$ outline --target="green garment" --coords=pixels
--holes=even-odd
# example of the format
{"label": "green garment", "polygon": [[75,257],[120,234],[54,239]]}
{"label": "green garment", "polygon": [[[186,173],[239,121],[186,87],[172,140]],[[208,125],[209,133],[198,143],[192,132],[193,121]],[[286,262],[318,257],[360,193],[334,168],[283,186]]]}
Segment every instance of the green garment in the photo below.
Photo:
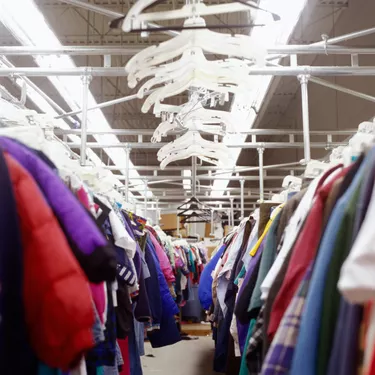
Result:
{"label": "green garment", "polygon": [[42,363],[39,363],[38,370],[38,375],[60,375],[62,374],[60,370],[58,369],[53,369]]}
{"label": "green garment", "polygon": [[[344,218],[340,226],[339,232],[335,242],[327,274],[323,298],[320,333],[319,336],[317,362],[317,375],[326,375],[332,347],[335,333],[336,323],[338,318],[340,303],[340,294],[337,288],[337,285],[340,275],[341,268],[352,247],[352,236],[356,212],[356,207],[359,197],[361,184],[360,183],[353,195],[348,202],[345,211]],[[338,329],[345,329],[344,326]]]}
{"label": "green garment", "polygon": [[239,281],[242,277],[243,279],[246,273],[246,270],[245,265],[243,265],[237,277],[234,282],[236,286],[237,285],[239,284]]}
{"label": "green garment", "polygon": [[256,319],[252,319],[250,322],[245,344],[244,351],[242,354],[240,370],[239,375],[249,375],[249,372],[247,366],[246,355],[249,344],[249,342],[252,336],[253,331],[256,321]]}
{"label": "green garment", "polygon": [[97,367],[96,374],[97,375],[104,375],[104,367]]}
{"label": "green garment", "polygon": [[282,209],[281,208],[274,218],[266,236],[265,243],[262,255],[260,266],[256,283],[251,299],[249,304],[248,311],[258,308],[262,307],[261,292],[261,286],[265,278],[273,264],[276,258],[277,245],[278,245],[276,240],[277,236],[277,232],[280,220]]}

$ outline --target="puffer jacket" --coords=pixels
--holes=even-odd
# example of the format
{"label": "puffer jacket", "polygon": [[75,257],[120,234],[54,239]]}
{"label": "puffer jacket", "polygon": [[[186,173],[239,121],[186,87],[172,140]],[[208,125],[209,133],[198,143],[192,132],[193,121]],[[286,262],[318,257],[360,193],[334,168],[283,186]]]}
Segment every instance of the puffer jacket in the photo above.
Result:
{"label": "puffer jacket", "polygon": [[23,297],[25,308],[26,322],[32,347],[40,360],[52,367],[66,369],[77,362],[82,354],[94,346],[93,336],[91,330],[94,323],[94,312],[88,283],[77,261],[74,256],[58,223],[36,184],[27,171],[15,160],[9,154],[5,153],[5,157],[13,187],[20,224],[23,250],[24,277],[23,284]]}
{"label": "puffer jacket", "polygon": [[38,185],[49,205],[52,209],[62,228],[77,259],[91,282],[98,283],[104,281],[111,281],[115,279],[116,275],[116,254],[112,246],[110,246],[90,215],[77,200],[60,178],[35,152],[24,145],[12,139],[0,136],[0,145],[6,151],[24,168],[28,171]]}

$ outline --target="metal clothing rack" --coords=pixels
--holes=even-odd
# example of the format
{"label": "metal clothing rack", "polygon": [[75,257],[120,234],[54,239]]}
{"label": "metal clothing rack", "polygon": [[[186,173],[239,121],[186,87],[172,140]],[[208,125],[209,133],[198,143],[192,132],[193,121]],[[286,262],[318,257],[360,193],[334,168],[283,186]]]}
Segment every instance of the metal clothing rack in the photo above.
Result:
{"label": "metal clothing rack", "polygon": [[[257,149],[259,162],[259,167],[238,167],[218,172],[212,167],[195,166],[191,177],[182,177],[192,181],[192,190],[196,193],[196,187],[200,180],[210,180],[229,179],[220,175],[228,172],[236,174],[228,180],[239,180],[240,189],[235,190],[240,195],[231,195],[232,190],[228,189],[232,211],[234,198],[240,198],[241,217],[243,217],[247,198],[244,187],[245,181],[259,179],[259,200],[263,202],[266,192],[264,181],[268,179],[280,179],[282,176],[267,176],[266,171],[272,168],[293,169],[291,163],[268,166],[264,166],[264,154],[268,148],[304,148],[304,159],[302,165],[310,161],[311,157],[310,148],[336,147],[344,144],[331,141],[334,135],[353,135],[356,130],[310,132],[308,86],[310,82],[342,92],[375,103],[375,97],[326,81],[317,76],[375,76],[375,66],[359,66],[359,55],[375,55],[375,48],[353,48],[336,45],[336,44],[375,33],[375,27],[332,38],[324,37],[322,41],[308,45],[285,45],[268,49],[267,61],[271,62],[282,57],[290,56],[290,66],[282,66],[250,67],[249,75],[294,76],[299,80],[301,86],[303,131],[252,129],[245,133],[251,135],[251,142],[245,142],[235,147]],[[27,85],[33,88],[61,114],[56,118],[65,118],[82,113],[81,130],[56,130],[56,134],[61,134],[65,139],[68,134],[81,134],[81,144],[65,142],[71,149],[80,148],[80,163],[86,166],[86,149],[120,147],[126,149],[126,158],[124,168],[121,166],[107,167],[112,170],[125,169],[125,184],[124,191],[126,200],[135,185],[130,184],[129,173],[130,154],[133,148],[150,148],[161,147],[144,141],[143,136],[149,135],[150,131],[142,129],[102,131],[87,131],[87,112],[93,110],[136,99],[136,94],[98,104],[94,107],[88,108],[88,93],[92,77],[117,77],[126,76],[125,69],[110,67],[111,55],[133,55],[140,50],[142,46],[133,46],[129,48],[100,46],[66,46],[55,48],[43,48],[31,46],[0,46],[0,56],[41,55],[103,55],[106,63],[105,67],[82,67],[63,69],[31,67],[15,67],[8,64],[0,70],[0,77],[21,77]],[[27,77],[45,77],[47,76],[81,76],[83,97],[81,110],[67,113]],[[298,66],[298,56],[307,54],[332,54],[347,55],[351,57],[351,66]],[[103,145],[87,141],[87,136],[93,134],[125,134],[138,136],[138,143],[124,143]],[[147,187],[154,183],[167,182],[174,185],[173,181],[182,180],[180,176],[159,176],[155,171],[153,176],[144,179],[146,188],[143,196],[145,211],[155,202],[149,202],[147,196]],[[115,18],[123,15],[96,5],[75,0],[62,0],[62,1]],[[257,142],[257,136],[266,134],[289,134],[289,142]],[[310,134],[327,135],[327,142],[310,142]],[[258,169],[259,177],[241,176],[239,173]],[[165,203],[158,200],[166,195],[159,195],[156,201],[157,209],[162,208]],[[294,142],[295,134],[303,134],[303,142]],[[181,195],[168,195],[169,199],[184,199],[188,197]],[[197,175],[197,171],[207,170],[208,174]],[[164,31],[169,35],[177,35],[176,31]],[[140,166],[140,170],[150,170],[149,166]],[[149,23],[149,26],[158,28],[158,25]],[[293,165],[301,167],[301,163],[297,162]],[[166,170],[175,170],[175,167],[170,167]],[[204,199],[206,195],[197,197]]]}

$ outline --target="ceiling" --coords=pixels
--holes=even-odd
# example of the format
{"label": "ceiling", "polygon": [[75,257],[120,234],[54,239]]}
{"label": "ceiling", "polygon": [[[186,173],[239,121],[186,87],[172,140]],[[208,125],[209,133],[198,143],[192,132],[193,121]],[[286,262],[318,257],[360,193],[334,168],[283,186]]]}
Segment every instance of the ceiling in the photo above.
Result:
{"label": "ceiling", "polygon": [[[146,39],[136,34],[126,34],[108,27],[109,17],[55,0],[34,0],[63,45],[78,46],[96,45],[119,46],[138,50],[171,38],[160,32],[151,33]],[[321,40],[322,33],[332,37],[368,28],[374,27],[373,15],[375,11],[375,2],[363,0],[334,1],[309,0],[290,40],[290,44],[307,45]],[[356,129],[359,123],[375,116],[375,107],[373,103],[309,82],[310,131],[322,131]],[[258,114],[254,127],[261,129],[291,129],[284,135],[263,135],[256,138],[257,142],[289,142],[294,131],[302,131],[302,118],[300,84],[296,77],[275,77],[262,105],[254,109]],[[141,114],[142,100],[133,100],[102,109],[113,129],[155,129],[160,121],[150,114]],[[134,166],[156,167],[149,171],[140,169],[139,173],[152,179],[156,170],[158,175],[181,176],[181,170],[191,168],[191,158],[171,164],[171,170],[159,171],[155,150],[133,147],[130,156]],[[130,95],[136,92],[127,87],[126,77],[96,77],[91,82],[90,89],[98,103]],[[296,162],[304,158],[303,147],[264,149],[264,165]],[[375,96],[375,79],[371,77],[323,77],[327,81]],[[335,66],[350,66],[350,55],[322,55],[303,55],[298,57],[298,65]],[[180,186],[163,183],[149,185],[155,195],[160,195],[160,203],[180,203],[186,191]],[[248,179],[245,183],[247,212],[259,196],[259,186],[258,171],[240,173]],[[249,23],[249,15],[245,12],[226,15],[212,16],[207,19],[207,24],[223,24],[222,32],[228,32],[224,25]],[[276,191],[281,188],[282,179],[293,167],[280,169],[267,170],[264,185],[266,191]],[[70,108],[46,78],[31,78],[36,84],[67,112]],[[120,0],[92,0],[88,3],[125,14],[133,2]],[[258,166],[258,153],[256,149],[243,149],[237,162],[237,166]],[[104,66],[103,56],[73,56],[76,66]],[[368,36],[351,40],[341,44],[353,47],[374,47],[375,33]],[[17,45],[16,41],[0,23],[0,44],[10,46]],[[9,58],[15,66],[35,66],[32,57],[18,56]],[[239,177],[229,183],[235,206],[239,205],[240,186]],[[178,0],[168,0],[157,6],[157,10],[180,8],[186,2]],[[319,159],[326,156],[330,149],[328,145],[311,149],[312,158]],[[205,195],[204,186],[210,185],[212,181],[200,179],[199,175],[207,175],[208,171],[201,171],[198,167],[199,195]],[[131,56],[112,56],[111,67],[123,67]],[[0,78],[0,83],[16,96],[21,95],[9,78]],[[360,65],[375,66],[374,56],[365,55],[359,57]],[[311,134],[311,143],[327,143],[327,135]],[[187,101],[187,94],[172,98],[169,103],[180,105]],[[113,164],[104,151],[94,150],[108,166]],[[138,142],[138,136],[122,136],[118,138],[123,142]],[[343,142],[349,135],[333,135],[333,142]],[[294,142],[303,143],[302,135],[295,134]],[[236,29],[236,33],[250,34],[250,29]],[[285,58],[281,64],[290,65],[290,58]],[[293,173],[301,173],[302,167],[296,167]],[[213,0],[205,3],[214,4],[222,2]],[[150,136],[144,136],[143,141],[149,141]],[[219,200],[228,203],[228,197]],[[175,137],[169,137],[163,140],[169,141]],[[253,140],[249,134],[247,142]],[[173,24],[181,24],[180,20]],[[28,106],[33,107],[31,101]]]}

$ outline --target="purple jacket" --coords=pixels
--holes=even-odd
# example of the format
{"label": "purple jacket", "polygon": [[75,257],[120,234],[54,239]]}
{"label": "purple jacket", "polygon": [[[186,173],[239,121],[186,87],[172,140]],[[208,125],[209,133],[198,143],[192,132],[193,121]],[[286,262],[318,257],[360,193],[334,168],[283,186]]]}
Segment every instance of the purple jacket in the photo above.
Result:
{"label": "purple jacket", "polygon": [[91,282],[98,282],[115,280],[116,274],[116,254],[114,250],[108,243],[106,239],[99,229],[91,216],[78,201],[68,188],[54,171],[28,147],[16,141],[6,137],[0,137],[0,146],[17,160],[30,174],[38,185],[60,224],[78,261]]}

